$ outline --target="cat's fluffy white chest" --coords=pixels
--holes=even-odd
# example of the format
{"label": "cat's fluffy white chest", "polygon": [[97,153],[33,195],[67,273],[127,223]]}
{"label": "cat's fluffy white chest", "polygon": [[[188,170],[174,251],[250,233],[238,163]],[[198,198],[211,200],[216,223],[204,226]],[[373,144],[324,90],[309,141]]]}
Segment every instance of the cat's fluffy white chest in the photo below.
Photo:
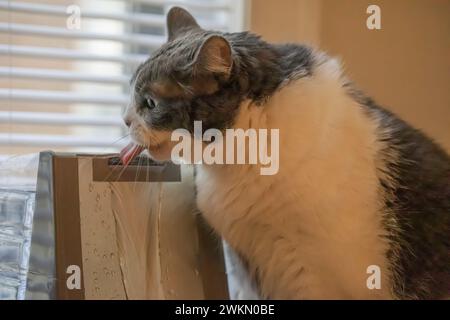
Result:
{"label": "cat's fluffy white chest", "polygon": [[[236,251],[248,260],[250,271],[258,280],[263,297],[288,299],[391,298],[388,263],[385,256],[387,245],[382,239],[383,231],[380,212],[381,202],[376,174],[376,158],[375,125],[365,116],[357,105],[343,93],[333,66],[324,65],[313,78],[299,80],[276,93],[264,107],[244,103],[235,124],[235,128],[275,128],[280,130],[280,153],[279,172],[272,176],[261,176],[258,166],[236,165],[198,166],[196,179],[199,207],[206,219]],[[381,289],[372,289],[367,288],[368,268],[374,265],[381,268]]]}

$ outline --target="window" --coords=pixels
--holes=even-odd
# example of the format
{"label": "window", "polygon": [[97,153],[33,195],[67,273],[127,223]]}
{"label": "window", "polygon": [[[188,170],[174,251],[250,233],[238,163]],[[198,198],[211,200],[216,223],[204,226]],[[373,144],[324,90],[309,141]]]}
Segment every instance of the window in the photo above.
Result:
{"label": "window", "polygon": [[44,150],[79,152],[115,152],[126,143],[126,130],[123,126],[121,116],[128,100],[128,81],[135,67],[165,41],[165,14],[173,4],[184,6],[195,16],[203,27],[225,31],[239,31],[243,28],[246,0],[181,0],[175,1],[153,0],[82,0],[8,1],[0,0],[0,159],[13,155]]}

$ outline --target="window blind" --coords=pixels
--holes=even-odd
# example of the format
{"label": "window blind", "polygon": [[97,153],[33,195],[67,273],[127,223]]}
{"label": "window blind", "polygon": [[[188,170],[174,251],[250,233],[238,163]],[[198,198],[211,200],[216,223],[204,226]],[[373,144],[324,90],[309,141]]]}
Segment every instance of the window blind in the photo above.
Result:
{"label": "window blind", "polygon": [[175,1],[153,0],[82,0],[10,1],[0,0],[0,159],[11,155],[42,150],[85,152],[115,152],[127,142],[126,131],[122,124],[121,116],[128,101],[128,81],[134,69],[165,41],[165,15],[171,6],[178,5],[188,9],[203,27],[223,31],[237,31],[243,29],[247,0],[181,0]]}

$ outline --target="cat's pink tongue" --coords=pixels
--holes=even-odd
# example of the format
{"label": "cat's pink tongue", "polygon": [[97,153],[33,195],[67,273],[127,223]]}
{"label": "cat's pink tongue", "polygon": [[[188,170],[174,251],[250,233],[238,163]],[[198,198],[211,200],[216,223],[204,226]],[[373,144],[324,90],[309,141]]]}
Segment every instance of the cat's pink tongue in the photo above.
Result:
{"label": "cat's pink tongue", "polygon": [[120,158],[123,164],[126,166],[144,150],[144,147],[143,147],[132,142],[131,142],[121,150],[120,154]]}

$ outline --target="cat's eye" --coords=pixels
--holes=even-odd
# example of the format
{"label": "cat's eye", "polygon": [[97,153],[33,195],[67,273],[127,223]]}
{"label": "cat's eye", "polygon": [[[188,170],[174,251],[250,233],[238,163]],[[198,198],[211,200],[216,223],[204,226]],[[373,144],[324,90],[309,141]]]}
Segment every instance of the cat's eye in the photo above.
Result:
{"label": "cat's eye", "polygon": [[149,97],[146,99],[147,105],[150,110],[155,108],[156,106],[156,104],[154,100]]}

